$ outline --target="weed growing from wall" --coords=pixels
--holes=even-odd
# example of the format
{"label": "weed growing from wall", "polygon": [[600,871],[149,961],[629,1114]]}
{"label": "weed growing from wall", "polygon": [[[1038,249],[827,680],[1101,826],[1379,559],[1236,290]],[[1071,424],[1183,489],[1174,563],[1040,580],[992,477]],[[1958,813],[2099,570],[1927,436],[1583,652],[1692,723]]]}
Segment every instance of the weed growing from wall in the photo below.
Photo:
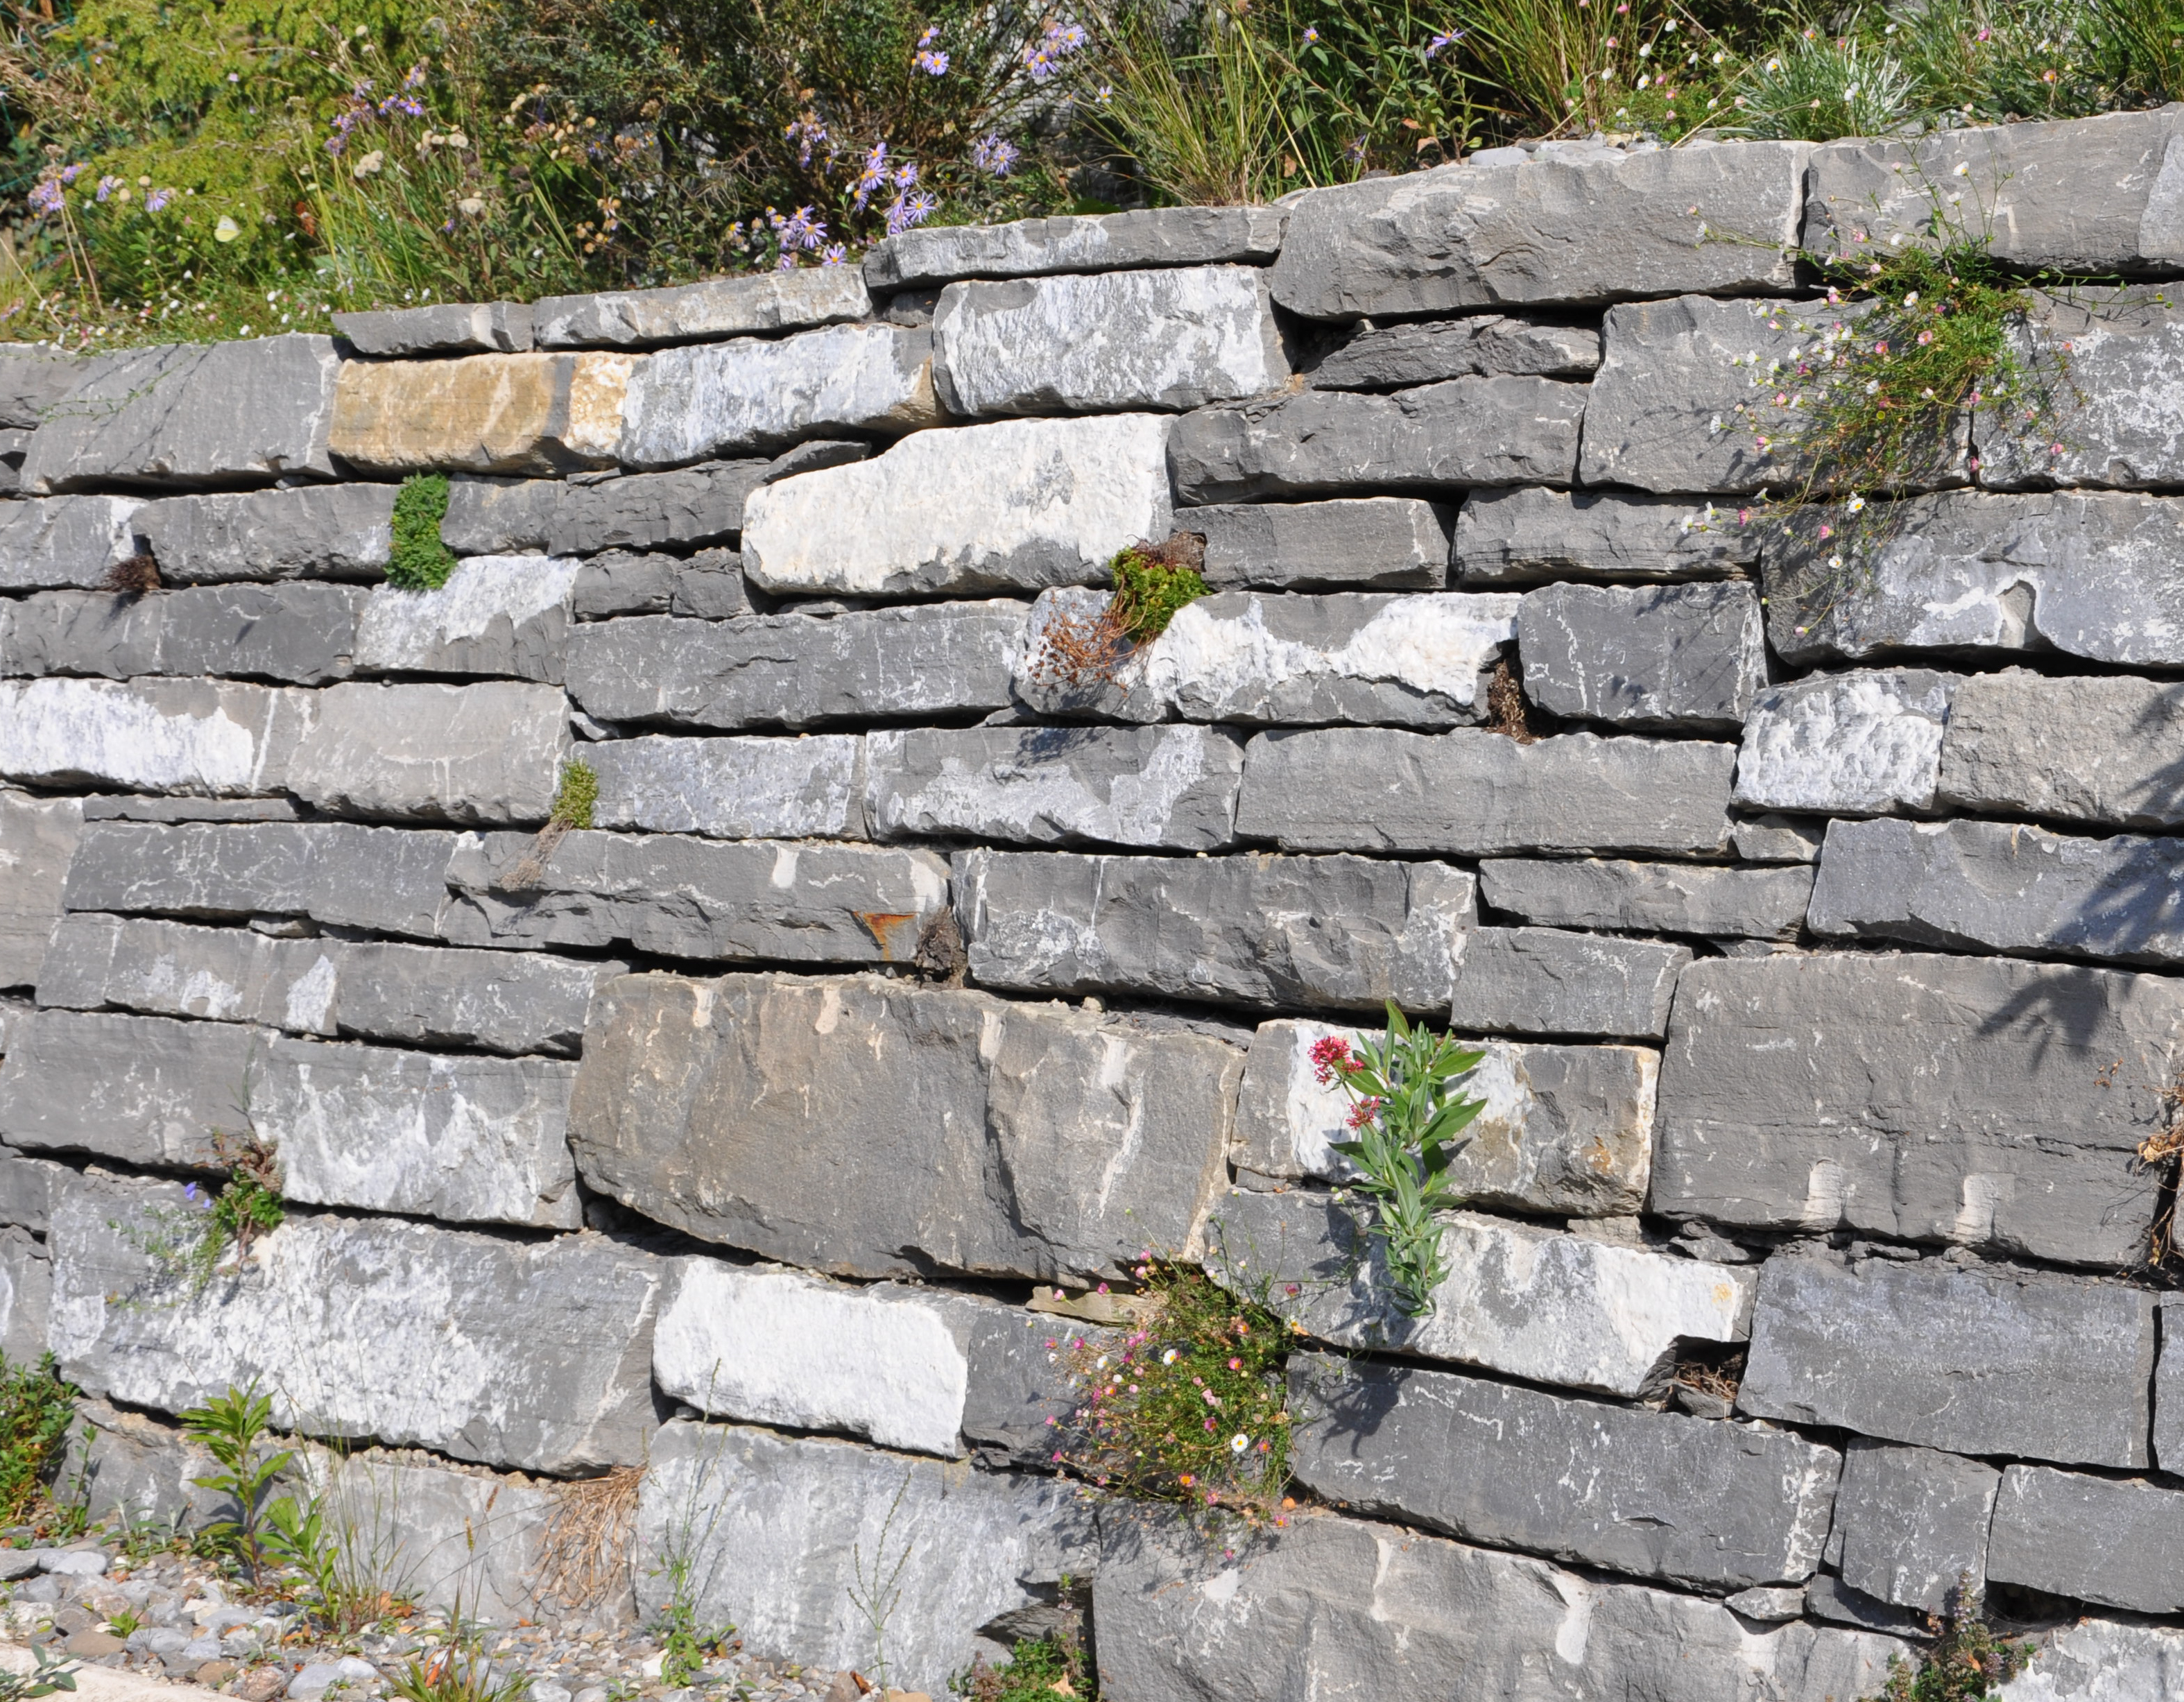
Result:
{"label": "weed growing from wall", "polygon": [[60,1463],[75,1415],[75,1389],[58,1377],[55,1356],[47,1353],[34,1364],[10,1365],[0,1359],[0,1525],[22,1523],[44,1495]]}
{"label": "weed growing from wall", "polygon": [[1038,635],[1028,669],[1034,678],[1075,689],[1094,689],[1114,682],[1129,661],[1165,632],[1178,611],[1209,592],[1199,568],[1203,561],[1203,539],[1195,534],[1177,533],[1163,544],[1139,544],[1120,550],[1109,564],[1113,589],[1097,611],[1056,610]]}
{"label": "weed growing from wall", "polygon": [[392,549],[386,576],[387,583],[400,589],[421,591],[442,589],[454,570],[456,561],[441,539],[440,527],[448,503],[449,484],[446,476],[435,474],[410,477],[399,488],[393,507]]}
{"label": "weed growing from wall", "polygon": [[1968,1575],[1960,1575],[1958,1584],[1950,1592],[1936,1642],[1928,1649],[1915,1672],[1897,1655],[1891,1657],[1889,1678],[1882,1691],[1868,1702],[2001,1702],[2000,1688],[2028,1666],[2036,1650],[2032,1642],[2009,1642],[1997,1638],[1981,1616],[1980,1601]]}
{"label": "weed growing from wall", "polygon": [[599,778],[595,770],[580,757],[565,764],[549,819],[568,829],[591,830],[599,795]]}
{"label": "weed growing from wall", "polygon": [[211,1453],[218,1469],[191,1482],[228,1498],[231,1509],[203,1529],[203,1539],[248,1570],[254,1588],[262,1588],[264,1571],[271,1554],[266,1538],[270,1502],[277,1478],[294,1462],[292,1451],[275,1446],[269,1436],[271,1398],[258,1392],[255,1381],[242,1389],[233,1389],[179,1415],[186,1435]]}
{"label": "weed growing from wall", "polygon": [[1053,1702],[1053,1698],[1077,1698],[1081,1702],[1097,1702],[1097,1680],[1080,1638],[1066,1628],[1042,1638],[1024,1640],[1014,1645],[1008,1663],[996,1669],[979,1657],[956,1687],[968,1702]]}
{"label": "weed growing from wall", "polygon": [[285,1217],[277,1157],[272,1147],[257,1134],[250,1113],[249,1065],[237,1097],[247,1125],[244,1134],[214,1130],[211,1136],[216,1162],[227,1174],[216,1187],[194,1181],[186,1186],[181,1207],[154,1207],[145,1213],[142,1225],[109,1219],[109,1225],[153,1261],[165,1284],[182,1286],[191,1299],[201,1294],[224,1267],[237,1265],[259,1236],[278,1227]]}

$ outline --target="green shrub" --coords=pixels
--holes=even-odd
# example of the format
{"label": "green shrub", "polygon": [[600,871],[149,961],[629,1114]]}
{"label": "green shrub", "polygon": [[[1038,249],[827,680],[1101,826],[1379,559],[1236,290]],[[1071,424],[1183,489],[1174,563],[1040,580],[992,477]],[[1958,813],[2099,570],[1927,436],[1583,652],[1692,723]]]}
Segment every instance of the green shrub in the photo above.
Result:
{"label": "green shrub", "polygon": [[1110,613],[1123,633],[1137,645],[1149,644],[1165,632],[1176,613],[1190,603],[1209,594],[1202,576],[1191,566],[1163,559],[1158,551],[1134,548],[1123,550],[1110,562],[1114,589]]}
{"label": "green shrub", "polygon": [[995,1669],[981,1657],[975,1659],[970,1673],[956,1686],[968,1702],[1054,1702],[1056,1697],[1079,1699],[1079,1702],[1098,1702],[1097,1680],[1080,1638],[1067,1630],[1015,1643],[1006,1665]]}
{"label": "green shrub", "polygon": [[455,565],[455,559],[442,540],[440,528],[448,502],[449,483],[445,475],[415,475],[405,480],[397,494],[393,512],[391,554],[386,577],[387,583],[400,589],[421,591],[443,588]]}
{"label": "green shrub", "polygon": [[60,1462],[75,1417],[76,1390],[58,1377],[55,1356],[47,1353],[36,1365],[12,1364],[0,1358],[0,1524],[20,1524],[39,1503]]}
{"label": "green shrub", "polygon": [[595,769],[581,759],[573,759],[564,766],[549,820],[571,829],[592,829],[599,792],[599,781]]}

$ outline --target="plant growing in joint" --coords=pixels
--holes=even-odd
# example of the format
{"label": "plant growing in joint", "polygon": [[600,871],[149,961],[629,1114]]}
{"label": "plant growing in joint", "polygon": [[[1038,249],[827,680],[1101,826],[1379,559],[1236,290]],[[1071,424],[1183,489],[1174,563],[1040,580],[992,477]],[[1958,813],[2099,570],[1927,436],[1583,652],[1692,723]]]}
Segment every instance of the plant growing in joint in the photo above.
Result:
{"label": "plant growing in joint", "polygon": [[393,511],[391,553],[386,576],[387,583],[400,589],[423,591],[443,588],[456,563],[441,539],[440,527],[448,506],[450,483],[443,474],[415,475],[404,481],[397,494]]}
{"label": "plant growing in joint", "polygon": [[1957,1585],[1950,1590],[1938,1628],[1941,1633],[1914,1672],[1898,1655],[1891,1655],[1889,1677],[1882,1691],[1869,1702],[2000,1702],[2000,1688],[2028,1666],[2036,1649],[2034,1643],[1999,1639],[1981,1616],[1981,1604],[1969,1574],[1960,1574]]}
{"label": "plant growing in joint", "polygon": [[1464,1048],[1449,1036],[1412,1027],[1390,1002],[1384,1037],[1360,1041],[1356,1052],[1340,1036],[1327,1036],[1312,1048],[1312,1064],[1322,1085],[1338,1085],[1352,1102],[1349,1121],[1357,1138],[1331,1144],[1357,1167],[1359,1177],[1349,1186],[1372,1207],[1367,1232],[1380,1244],[1396,1303],[1407,1316],[1422,1317],[1434,1310],[1433,1292],[1449,1274],[1437,1212],[1460,1205],[1462,1197],[1442,1185],[1448,1167],[1464,1143],[1456,1139],[1485,1107],[1485,1100],[1463,1097],[1458,1086],[1485,1056],[1481,1050]]}
{"label": "plant growing in joint", "polygon": [[996,1669],[979,1656],[956,1687],[968,1702],[1050,1702],[1056,1697],[1079,1699],[1079,1702],[1097,1702],[1097,1681],[1080,1638],[1067,1627],[1046,1636],[1015,1643],[1007,1664]]}
{"label": "plant growing in joint", "polygon": [[257,1392],[255,1382],[240,1390],[234,1389],[180,1415],[186,1435],[211,1453],[219,1470],[192,1482],[230,1497],[234,1511],[203,1527],[206,1540],[247,1567],[254,1587],[261,1587],[269,1553],[266,1530],[271,1517],[269,1506],[277,1479],[294,1461],[292,1450],[275,1447],[266,1436],[271,1411],[270,1398]]}
{"label": "plant growing in joint", "polygon": [[212,1131],[214,1159],[226,1172],[226,1180],[214,1187],[193,1180],[185,1187],[181,1206],[153,1208],[146,1213],[144,1227],[110,1220],[110,1225],[154,1262],[164,1278],[186,1282],[190,1298],[201,1295],[226,1264],[240,1261],[259,1236],[278,1226],[285,1219],[277,1156],[271,1146],[257,1135],[250,1112],[248,1074],[238,1097],[248,1132]]}
{"label": "plant growing in joint", "polygon": [[599,795],[599,777],[591,765],[578,757],[564,765],[549,819],[567,829],[591,830]]}
{"label": "plant growing in joint", "polygon": [[1056,609],[1037,636],[1030,670],[1034,678],[1074,688],[1095,688],[1115,681],[1125,665],[1165,632],[1178,611],[1209,592],[1197,566],[1203,561],[1203,540],[1195,534],[1177,533],[1163,544],[1139,544],[1120,550],[1109,564],[1112,591],[1097,610]]}

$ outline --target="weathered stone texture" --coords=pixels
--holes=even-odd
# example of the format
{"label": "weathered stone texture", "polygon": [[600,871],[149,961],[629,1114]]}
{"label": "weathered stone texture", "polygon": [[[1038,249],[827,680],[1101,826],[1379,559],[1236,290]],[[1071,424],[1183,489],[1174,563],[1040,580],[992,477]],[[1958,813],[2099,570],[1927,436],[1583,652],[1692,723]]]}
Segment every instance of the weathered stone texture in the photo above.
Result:
{"label": "weathered stone texture", "polygon": [[559,684],[578,565],[575,561],[531,555],[472,556],[458,562],[443,587],[426,591],[383,586],[371,592],[357,630],[354,662],[361,671],[502,676]]}
{"label": "weathered stone texture", "polygon": [[865,738],[822,734],[800,739],[650,737],[604,741],[586,746],[582,754],[599,778],[594,826],[729,839],[861,838],[865,836]]}
{"label": "weathered stone texture", "polygon": [[52,1276],[46,1248],[21,1227],[0,1229],[0,1350],[12,1366],[35,1367],[47,1351],[50,1329]]}
{"label": "weathered stone texture", "polygon": [[1965,1574],[1976,1582],[1986,1576],[1989,1528],[2003,1474],[1984,1463],[1920,1448],[1896,1447],[1855,1438],[1848,1444],[1835,1512],[1841,1575],[1847,1585],[1890,1603],[1938,1615]]}
{"label": "weathered stone texture", "polygon": [[1802,924],[1814,877],[1809,868],[1735,868],[1688,864],[1592,860],[1490,860],[1481,864],[1482,899],[1492,909],[1511,912],[1529,923],[1553,927],[1672,933],[1715,937],[1792,938]]}
{"label": "weathered stone texture", "polygon": [[393,357],[432,354],[483,352],[521,352],[530,349],[532,341],[532,308],[526,303],[498,302],[485,304],[443,303],[413,308],[335,313],[334,328],[361,355]]}
{"label": "weathered stone texture", "polygon": [[597,345],[642,348],[664,343],[793,330],[868,317],[872,305],[862,280],[853,267],[823,267],[796,271],[712,279],[677,287],[543,298],[532,307],[535,341],[543,348]]}
{"label": "weathered stone texture", "polygon": [[[47,1231],[52,1208],[74,1178],[74,1172],[53,1161],[12,1156],[0,1158],[0,1222],[19,1226],[42,1237]],[[10,1006],[10,1021],[28,1019],[28,1011]]]}
{"label": "weathered stone texture", "polygon": [[1731,840],[1736,857],[1744,862],[1812,864],[1818,861],[1827,824],[1825,818],[1794,817],[1769,813],[1732,821]]}
{"label": "weathered stone texture", "polygon": [[1749,712],[1736,766],[1735,801],[1749,808],[1841,815],[1876,815],[1900,810],[1928,812],[1935,803],[1944,730],[1958,677],[1922,670],[1867,671],[1815,677],[1758,692]]}
{"label": "weathered stone texture", "polygon": [[492,555],[542,550],[554,555],[588,555],[607,550],[684,546],[729,539],[740,532],[747,496],[765,481],[772,463],[752,460],[710,462],[667,472],[572,481],[469,476],[451,479],[448,506],[440,527],[443,542],[455,554]]}
{"label": "weathered stone texture", "polygon": [[64,884],[81,832],[83,807],[78,800],[40,798],[0,788],[0,987],[28,987],[39,981],[50,932],[61,909]]}
{"label": "weathered stone texture", "polygon": [[1204,578],[1216,591],[1256,588],[1288,590],[1336,589],[1439,589],[1447,578],[1454,512],[1448,505],[1418,499],[1384,498],[1339,499],[1312,503],[1210,505],[1179,511],[1179,527],[1205,538]]}
{"label": "weathered stone texture", "polygon": [[20,683],[0,681],[0,777],[46,785],[108,785],[132,790],[229,796],[281,792],[287,787],[293,756],[313,722],[316,694],[210,679],[143,679],[122,682],[52,678]]}
{"label": "weathered stone texture", "polygon": [[1590,378],[1600,362],[1600,334],[1591,326],[1535,322],[1483,314],[1458,319],[1365,326],[1310,367],[1306,380],[1311,388],[1333,389],[1396,389],[1469,376],[1535,376],[1571,379]]}
{"label": "weathered stone texture", "polygon": [[377,579],[389,559],[393,488],[387,485],[344,484],[247,493],[174,496],[144,504],[130,517],[134,527],[148,543],[164,580],[181,583],[297,578]]}
{"label": "weathered stone texture", "polygon": [[1742,724],[1756,692],[1766,684],[1765,640],[1759,599],[1749,585],[1726,583],[1639,589],[1560,583],[1529,593],[1520,603],[1516,627],[1526,696],[1554,716],[1605,722],[1635,729],[1672,728],[1699,731],[1732,731]]}
{"label": "weathered stone texture", "polygon": [[1458,1029],[1532,1034],[1660,1039],[1666,1030],[1679,974],[1693,959],[1689,947],[1542,928],[1478,928],[1469,935],[1452,988],[1449,1021]]}
{"label": "weathered stone texture", "polygon": [[1154,208],[1106,215],[1031,219],[996,226],[916,228],[877,243],[864,258],[863,278],[873,291],[908,290],[964,278],[1029,276],[1271,260],[1279,249],[1288,211],[1280,208],[1247,206]]}
{"label": "weathered stone texture", "polygon": [[137,553],[138,516],[149,505],[136,499],[97,494],[0,503],[0,591],[70,587],[91,590],[102,587],[111,568]]}
{"label": "weathered stone texture", "polygon": [[2184,326],[2165,289],[2142,287],[2080,300],[2036,292],[2025,321],[2011,327],[2014,351],[2051,401],[2052,416],[2027,423],[2015,401],[1992,404],[1976,415],[1972,430],[1982,486],[2008,489],[2064,485],[2139,488],[2173,487],[2184,480],[2184,408],[2178,400],[2178,377],[2184,370]]}
{"label": "weathered stone texture", "polygon": [[1677,499],[1519,487],[1471,493],[1458,516],[1454,544],[1455,577],[1466,586],[1523,584],[1563,579],[1692,579],[1745,573],[1758,566],[1758,539],[1736,525],[1735,513]]}
{"label": "weathered stone texture", "polygon": [[0,345],[0,427],[35,430],[49,416],[53,408],[97,367],[100,358],[74,357],[21,343]]}
{"label": "weathered stone texture", "polygon": [[2184,1532],[2179,1531],[2184,1497],[2173,1488],[2105,1479],[2036,1465],[2012,1465],[2003,1474],[1995,1509],[1986,1573],[1993,1580],[2073,1599],[2150,1614],[2172,1614],[2184,1608]]}
{"label": "weathered stone texture", "polygon": [[480,354],[431,362],[349,362],[343,366],[335,400],[330,442],[332,453],[359,471],[383,475],[430,470],[548,475],[612,462],[621,426],[622,393],[629,379],[632,357],[524,353]]}
{"label": "weathered stone texture", "polygon": [[916,1274],[931,1268],[1048,1280],[1114,1275],[1149,1244],[1193,1255],[1203,1214],[1221,1182],[1241,1057],[1234,1048],[1196,1034],[1148,1032],[1090,1013],[876,979],[733,976],[707,983],[654,974],[609,984],[589,1028],[570,1122],[578,1169],[588,1184],[642,1214],[694,1235],[814,1269],[866,1277]]}
{"label": "weathered stone texture", "polygon": [[659,613],[715,621],[751,613],[753,606],[737,550],[704,549],[686,558],[662,553],[606,552],[582,562],[572,589],[572,609],[580,620]]}
{"label": "weathered stone texture", "polygon": [[2174,753],[2184,749],[2184,687],[2130,678],[2045,676],[2014,669],[1966,677],[1954,695],[1942,744],[1937,803],[1946,807],[2144,830],[2184,825],[2184,767]]}
{"label": "weathered stone texture", "polygon": [[0,672],[25,675],[73,674],[122,679],[141,675],[242,677],[315,685],[347,677],[367,594],[360,588],[315,583],[214,585],[123,596],[103,591],[52,591],[0,605]]}
{"label": "weathered stone texture", "polygon": [[[1663,1067],[1652,1208],[1670,1217],[1819,1232],[1839,1226],[1910,1240],[1951,1242],[2067,1263],[2124,1265],[2141,1258],[2155,1206],[2155,1180],[2134,1161],[2137,1145],[2164,1121],[2155,1084],[2169,1080],[2184,999],[2169,980],[2108,971],[1949,956],[1791,956],[1696,962],[1684,971]],[[2086,1087],[2113,1070],[2109,1089]]]}
{"label": "weathered stone texture", "polygon": [[974,979],[985,985],[1067,994],[1113,991],[1190,999],[1377,1009],[1388,1001],[1416,1011],[1443,1007],[1474,910],[1474,878],[1442,864],[1384,862],[1358,857],[1184,859],[1004,852],[976,849],[956,857],[955,901]]}
{"label": "weathered stone texture", "polygon": [[566,699],[552,686],[495,682],[471,685],[350,684],[334,686],[318,695],[315,717],[290,764],[287,787],[315,808],[337,814],[480,824],[543,822],[551,811],[563,760],[571,746]]}
{"label": "weathered stone texture", "polygon": [[2031,1667],[2004,1688],[2008,1702],[2137,1702],[2137,1699],[2170,1696],[2184,1685],[2184,1634],[2170,1627],[2086,1616],[2048,1634]]}

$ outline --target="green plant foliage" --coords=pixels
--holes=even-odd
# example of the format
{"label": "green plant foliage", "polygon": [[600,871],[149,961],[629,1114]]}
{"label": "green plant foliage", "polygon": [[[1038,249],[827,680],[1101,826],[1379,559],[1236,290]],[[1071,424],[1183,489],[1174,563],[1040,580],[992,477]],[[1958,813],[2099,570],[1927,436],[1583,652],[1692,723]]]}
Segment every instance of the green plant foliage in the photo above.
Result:
{"label": "green plant foliage", "polygon": [[998,1669],[977,1658],[969,1673],[956,1687],[969,1702],[1055,1702],[1056,1697],[1081,1699],[1081,1702],[1098,1702],[1097,1680],[1079,1637],[1066,1629],[1039,1638],[1019,1642],[1013,1646],[1008,1661]]}
{"label": "green plant foliage", "polygon": [[400,589],[421,591],[442,589],[454,568],[455,559],[442,540],[440,528],[448,502],[449,483],[445,475],[415,475],[404,480],[397,494],[393,512],[393,538],[387,582]]}
{"label": "green plant foliage", "polygon": [[692,1684],[707,1659],[719,1652],[735,1634],[733,1625],[707,1626],[699,1619],[691,1559],[686,1552],[671,1555],[664,1569],[670,1582],[669,1597],[648,1631],[661,1649],[661,1682],[673,1688]]}
{"label": "green plant foliage", "polygon": [[58,1377],[55,1357],[47,1353],[34,1365],[10,1364],[0,1358],[0,1524],[21,1524],[43,1497],[61,1459],[75,1415],[76,1390]]}
{"label": "green plant foliage", "polygon": [[1460,1205],[1462,1198],[1442,1185],[1446,1169],[1463,1144],[1456,1139],[1485,1107],[1485,1100],[1463,1097],[1457,1087],[1485,1055],[1409,1023],[1390,1002],[1384,1037],[1362,1041],[1353,1053],[1346,1041],[1331,1035],[1314,1045],[1312,1056],[1321,1083],[1340,1086],[1353,1104],[1350,1121],[1357,1138],[1333,1143],[1333,1149],[1353,1160],[1362,1175],[1351,1188],[1370,1202],[1373,1219],[1367,1231],[1381,1244],[1395,1299],[1407,1314],[1423,1317],[1434,1310],[1433,1292],[1449,1275],[1437,1212]]}
{"label": "green plant foliage", "polygon": [[[259,1235],[278,1226],[285,1216],[276,1154],[253,1132],[238,1137],[218,1130],[212,1136],[215,1156],[226,1168],[226,1178],[215,1188],[194,1181],[186,1186],[181,1206],[153,1208],[140,1226],[117,1222],[112,1225],[158,1266],[164,1279],[184,1286],[192,1298],[202,1294],[231,1255],[239,1259]],[[248,1086],[242,1096],[248,1116]]]}
{"label": "green plant foliage", "polygon": [[0,1702],[29,1702],[61,1691],[74,1692],[78,1688],[74,1675],[77,1664],[56,1654],[50,1643],[37,1646],[33,1649],[34,1667],[28,1675],[0,1671]]}
{"label": "green plant foliage", "polygon": [[202,1528],[201,1536],[215,1551],[226,1554],[248,1569],[254,1588],[262,1588],[265,1565],[274,1549],[267,1541],[270,1501],[277,1478],[294,1462],[292,1450],[275,1447],[268,1438],[271,1398],[258,1393],[254,1381],[244,1389],[233,1389],[179,1415],[187,1436],[207,1448],[220,1469],[192,1482],[228,1497],[231,1509]]}
{"label": "green plant foliage", "polygon": [[1967,1576],[1951,1593],[1952,1608],[1944,1616],[1941,1635],[1925,1654],[1915,1671],[1898,1655],[1891,1655],[1889,1677],[1882,1691],[1869,1702],[2001,1702],[2000,1688],[2028,1666],[2037,1648],[2030,1641],[2012,1643],[1997,1638],[1981,1616],[1980,1604]]}
{"label": "green plant foliage", "polygon": [[1171,564],[1146,551],[1126,548],[1110,563],[1114,590],[1109,614],[1124,635],[1138,645],[1150,643],[1166,630],[1176,612],[1190,603],[1209,594],[1202,576],[1192,567]]}
{"label": "green plant foliage", "polygon": [[580,757],[565,764],[549,819],[571,829],[592,829],[599,794],[599,778],[595,770]]}
{"label": "green plant foliage", "polygon": [[464,1625],[459,1602],[451,1616],[448,1644],[427,1655],[410,1659],[403,1671],[389,1681],[389,1694],[404,1702],[523,1702],[532,1691],[532,1677],[518,1670],[498,1675],[480,1636],[460,1631]]}

